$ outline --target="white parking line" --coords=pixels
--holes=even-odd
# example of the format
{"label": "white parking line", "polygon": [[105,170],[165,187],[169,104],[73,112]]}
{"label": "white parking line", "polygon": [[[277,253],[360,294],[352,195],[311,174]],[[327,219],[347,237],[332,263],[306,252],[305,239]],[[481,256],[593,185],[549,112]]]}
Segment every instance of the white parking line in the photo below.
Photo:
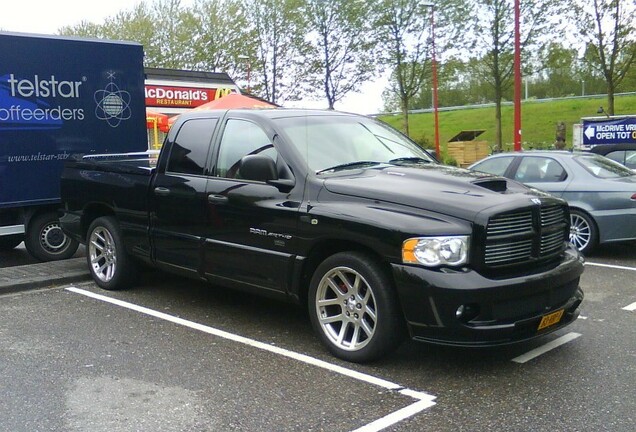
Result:
{"label": "white parking line", "polygon": [[581,336],[581,334],[577,333],[569,333],[529,352],[511,360],[514,362],[522,364],[527,362],[551,350],[556,348]]}
{"label": "white parking line", "polygon": [[[623,270],[636,271],[636,267],[632,267],[613,265],[604,264],[598,263],[594,263],[586,262],[585,265],[586,265],[609,268]],[[636,302],[622,308],[624,310],[631,311],[635,311],[636,309]]]}
{"label": "white parking line", "polygon": [[585,262],[585,265],[600,267],[616,269],[623,270],[636,271],[636,267],[631,267],[616,265],[612,265],[599,263]]}
{"label": "white parking line", "polygon": [[426,409],[435,404],[433,401],[422,400],[392,413],[360,428],[351,432],[376,432],[386,428],[406,419]]}
{"label": "white parking line", "polygon": [[125,308],[219,337],[289,358],[361,381],[390,390],[397,391],[403,395],[416,399],[416,402],[362,427],[353,432],[375,432],[380,431],[435,405],[436,396],[412,390],[395,383],[308,356],[214,328],[180,318],[130,303],[73,287],[69,287],[65,290]]}
{"label": "white parking line", "polygon": [[633,303],[621,309],[625,310],[630,311],[635,311],[636,309],[636,302]]}

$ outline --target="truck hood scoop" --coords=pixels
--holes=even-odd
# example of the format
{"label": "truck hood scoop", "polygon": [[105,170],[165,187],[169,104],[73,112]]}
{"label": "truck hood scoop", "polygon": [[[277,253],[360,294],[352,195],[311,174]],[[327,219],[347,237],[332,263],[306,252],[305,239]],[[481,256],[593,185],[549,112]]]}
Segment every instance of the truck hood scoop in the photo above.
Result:
{"label": "truck hood scoop", "polygon": [[502,193],[507,191],[508,183],[506,179],[500,178],[490,178],[488,179],[480,179],[472,182],[474,185],[482,187],[494,192]]}

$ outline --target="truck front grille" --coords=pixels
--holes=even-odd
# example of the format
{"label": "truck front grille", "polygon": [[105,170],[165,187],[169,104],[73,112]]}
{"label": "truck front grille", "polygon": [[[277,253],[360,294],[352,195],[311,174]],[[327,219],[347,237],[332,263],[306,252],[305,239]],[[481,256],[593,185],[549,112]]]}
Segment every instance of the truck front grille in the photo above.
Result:
{"label": "truck front grille", "polygon": [[483,254],[485,265],[489,267],[498,267],[532,262],[557,255],[564,250],[569,228],[568,214],[565,206],[564,205],[537,206],[527,209],[499,214],[489,219],[486,229],[486,239]]}

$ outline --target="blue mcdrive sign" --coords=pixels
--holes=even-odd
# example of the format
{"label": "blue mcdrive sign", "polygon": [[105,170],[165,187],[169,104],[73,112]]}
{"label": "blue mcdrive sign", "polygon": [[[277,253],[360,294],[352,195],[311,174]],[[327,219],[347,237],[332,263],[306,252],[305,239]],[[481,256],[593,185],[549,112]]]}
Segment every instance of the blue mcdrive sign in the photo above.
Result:
{"label": "blue mcdrive sign", "polygon": [[627,117],[623,118],[612,118],[596,120],[583,120],[583,145],[611,144],[628,143],[636,143],[636,117]]}

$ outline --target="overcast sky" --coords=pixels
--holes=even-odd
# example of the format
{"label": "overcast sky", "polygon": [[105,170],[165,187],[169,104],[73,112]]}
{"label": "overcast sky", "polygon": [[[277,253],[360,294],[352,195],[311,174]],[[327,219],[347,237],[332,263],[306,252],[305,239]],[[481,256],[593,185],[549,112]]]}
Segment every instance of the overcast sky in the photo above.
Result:
{"label": "overcast sky", "polygon": [[[14,0],[12,1],[4,1],[0,10],[0,30],[6,31],[48,34],[55,34],[61,27],[77,24],[83,20],[101,24],[107,17],[116,15],[119,11],[132,8],[137,1],[133,0]],[[386,85],[386,79],[364,85],[361,94],[352,94],[343,101],[336,104],[336,109],[364,114],[373,114],[381,111],[382,105],[381,94]],[[293,104],[295,106],[305,106],[315,108],[327,108],[327,102],[318,102],[300,101]],[[182,0],[182,4],[186,5],[191,4],[193,0]]]}

